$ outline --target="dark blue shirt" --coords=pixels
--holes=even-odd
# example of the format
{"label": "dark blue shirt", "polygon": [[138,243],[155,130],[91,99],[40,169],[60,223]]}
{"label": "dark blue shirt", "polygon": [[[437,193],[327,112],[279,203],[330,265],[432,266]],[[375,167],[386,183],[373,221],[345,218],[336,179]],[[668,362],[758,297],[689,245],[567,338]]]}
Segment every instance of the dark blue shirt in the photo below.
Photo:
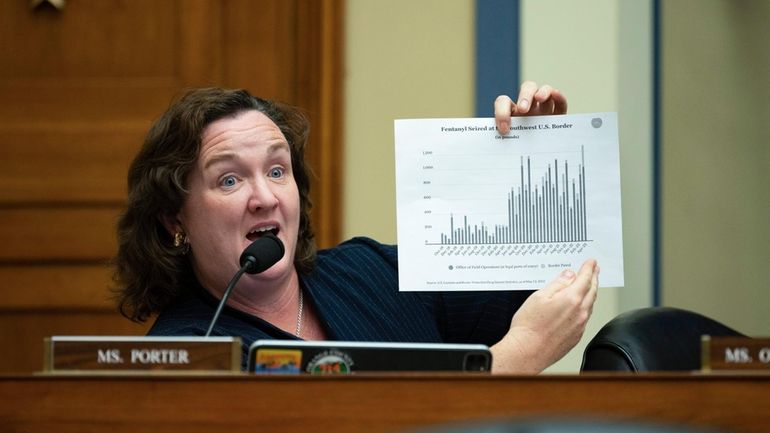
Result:
{"label": "dark blue shirt", "polygon": [[[475,343],[490,345],[497,343],[509,329],[512,316],[531,292],[398,292],[397,251],[396,246],[384,245],[368,238],[354,238],[333,248],[319,251],[314,270],[308,274],[300,274],[300,284],[307,302],[312,303],[328,338],[332,340],[357,341]],[[150,331],[149,335],[178,336],[201,336],[205,334],[219,301],[205,290],[199,287],[189,291],[161,313]],[[243,365],[245,369],[249,345],[257,339],[297,339],[292,335],[257,317],[226,306],[211,335],[238,336],[243,340]]]}

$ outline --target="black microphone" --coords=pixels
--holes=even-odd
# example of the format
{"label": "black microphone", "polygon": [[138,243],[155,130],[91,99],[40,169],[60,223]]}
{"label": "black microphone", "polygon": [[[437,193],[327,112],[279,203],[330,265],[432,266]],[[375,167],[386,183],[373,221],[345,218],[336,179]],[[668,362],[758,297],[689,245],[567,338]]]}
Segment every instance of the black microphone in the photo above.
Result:
{"label": "black microphone", "polygon": [[243,252],[240,257],[240,263],[241,267],[229,282],[208,329],[204,336],[209,337],[213,329],[230,294],[236,283],[244,273],[256,274],[265,271],[280,260],[283,256],[285,251],[283,243],[273,233],[268,233],[251,243]]}
{"label": "black microphone", "polygon": [[239,261],[241,266],[247,266],[246,272],[250,274],[257,274],[266,270],[281,259],[285,251],[281,240],[271,233],[269,233],[251,243],[242,253]]}

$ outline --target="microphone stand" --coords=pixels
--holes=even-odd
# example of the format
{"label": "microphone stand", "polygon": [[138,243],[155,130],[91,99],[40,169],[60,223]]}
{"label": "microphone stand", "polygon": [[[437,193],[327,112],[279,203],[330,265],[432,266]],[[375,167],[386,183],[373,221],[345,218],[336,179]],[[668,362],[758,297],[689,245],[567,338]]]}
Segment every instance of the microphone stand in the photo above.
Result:
{"label": "microphone stand", "polygon": [[271,233],[269,233],[264,236],[259,238],[250,244],[242,253],[239,261],[241,265],[240,269],[232,278],[228,284],[207,331],[204,337],[209,337],[236,283],[244,273],[256,274],[264,271],[272,266],[276,263],[283,257],[285,250],[283,244],[278,237]]}
{"label": "microphone stand", "polygon": [[233,289],[236,283],[244,273],[248,271],[254,264],[254,260],[246,260],[237,273],[233,277],[228,284],[228,285],[215,313],[208,329],[204,337],[209,337]]}

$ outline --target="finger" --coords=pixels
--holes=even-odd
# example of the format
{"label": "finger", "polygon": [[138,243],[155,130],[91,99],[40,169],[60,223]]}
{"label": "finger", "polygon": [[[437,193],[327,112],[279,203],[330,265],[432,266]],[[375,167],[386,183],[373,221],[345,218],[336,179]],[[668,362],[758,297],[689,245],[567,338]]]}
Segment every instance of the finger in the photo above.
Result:
{"label": "finger", "polygon": [[495,121],[498,131],[503,135],[509,133],[511,122],[511,117],[516,108],[516,106],[509,96],[505,95],[500,95],[495,99],[494,104]]}
{"label": "finger", "polygon": [[550,97],[554,103],[554,107],[553,114],[566,114],[568,106],[566,96],[557,89],[553,89],[551,92]]}
{"label": "finger", "polygon": [[551,96],[560,96],[563,103],[567,102],[560,93],[549,85],[544,85],[538,89],[534,95],[534,100],[537,104],[537,111],[530,110],[530,114],[536,114],[549,115],[556,114],[556,107],[557,103],[555,98]]}
{"label": "finger", "polygon": [[515,114],[524,114],[528,113],[532,103],[534,95],[538,88],[536,83],[532,81],[526,81],[522,83],[516,105],[516,110]]}
{"label": "finger", "polygon": [[571,269],[565,269],[552,281],[541,289],[545,295],[550,295],[556,293],[561,290],[571,285],[575,281],[576,275]]}
{"label": "finger", "polygon": [[593,306],[597,300],[599,283],[598,281],[599,273],[599,266],[597,265],[591,279],[590,287],[589,291],[585,297],[583,301],[582,307],[588,309],[589,313],[592,312]]}
{"label": "finger", "polygon": [[554,108],[555,104],[553,100],[548,99],[547,101],[541,102],[535,101],[534,106],[530,111],[530,114],[547,115],[554,114]]}
{"label": "finger", "polygon": [[543,85],[542,87],[538,88],[533,97],[534,100],[540,102],[545,102],[550,99],[553,88],[549,85]]}
{"label": "finger", "polygon": [[570,287],[574,287],[577,292],[576,294],[582,298],[586,297],[592,286],[592,280],[597,264],[596,259],[590,259],[585,261],[579,270],[574,282]]}

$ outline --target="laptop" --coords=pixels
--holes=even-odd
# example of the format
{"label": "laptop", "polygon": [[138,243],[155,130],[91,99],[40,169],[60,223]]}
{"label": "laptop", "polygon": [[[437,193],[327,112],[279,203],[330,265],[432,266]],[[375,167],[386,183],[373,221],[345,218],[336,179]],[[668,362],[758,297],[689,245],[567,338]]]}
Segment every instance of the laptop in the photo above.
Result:
{"label": "laptop", "polygon": [[480,344],[408,343],[328,341],[274,340],[258,340],[250,345],[248,367],[248,371],[259,374],[347,374],[359,372],[412,371],[451,371],[490,372],[492,356],[488,347]]}

